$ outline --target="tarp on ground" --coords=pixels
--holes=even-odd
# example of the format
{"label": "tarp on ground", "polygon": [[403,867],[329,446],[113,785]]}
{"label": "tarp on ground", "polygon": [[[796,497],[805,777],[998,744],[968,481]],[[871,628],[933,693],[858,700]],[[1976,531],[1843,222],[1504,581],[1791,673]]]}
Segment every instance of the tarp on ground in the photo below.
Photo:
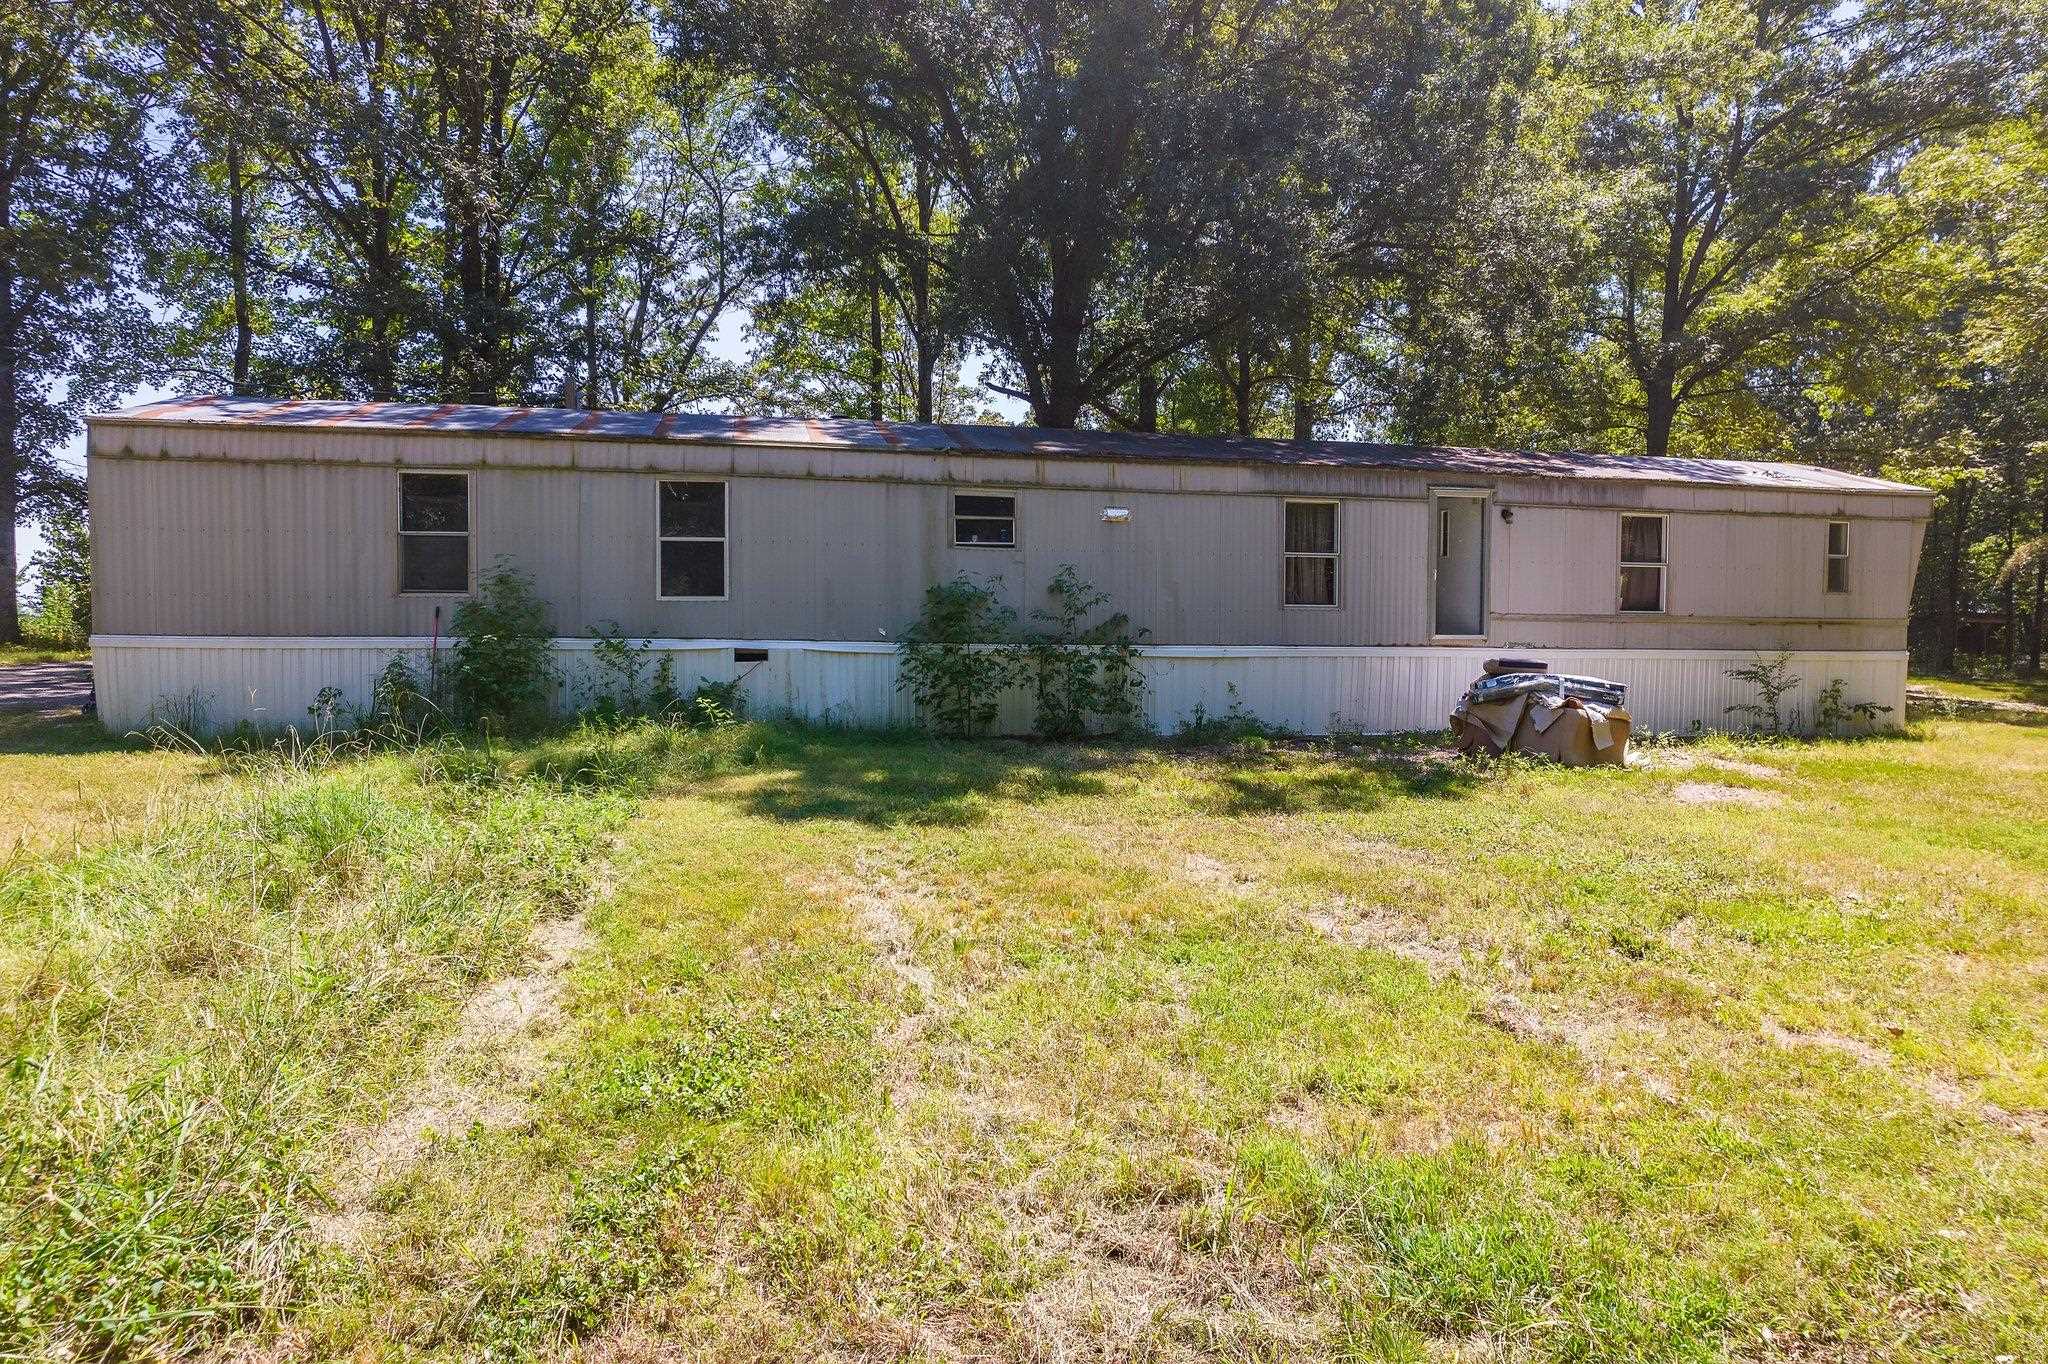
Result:
{"label": "tarp on ground", "polygon": [[1496,701],[1474,701],[1469,693],[1461,698],[1449,721],[1459,750],[1496,756],[1505,752],[1537,753],[1552,758],[1566,766],[1625,765],[1631,724],[1627,709],[1569,696],[1523,693]]}

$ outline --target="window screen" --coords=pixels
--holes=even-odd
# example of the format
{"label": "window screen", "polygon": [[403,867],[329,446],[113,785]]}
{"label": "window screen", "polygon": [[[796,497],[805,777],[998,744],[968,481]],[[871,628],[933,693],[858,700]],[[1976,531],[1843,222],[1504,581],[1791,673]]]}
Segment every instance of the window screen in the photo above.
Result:
{"label": "window screen", "polygon": [[1660,516],[1626,516],[1621,517],[1621,535],[1619,605],[1624,612],[1660,612],[1664,610],[1665,564],[1663,537],[1664,521]]}
{"label": "window screen", "polygon": [[1334,606],[1337,602],[1338,557],[1337,548],[1337,504],[1329,502],[1288,502],[1285,507],[1285,527],[1283,561],[1284,589],[1283,601],[1287,605]]}
{"label": "window screen", "polygon": [[954,543],[965,546],[1012,546],[1016,544],[1016,521],[1015,496],[1009,495],[958,493],[954,496]]}
{"label": "window screen", "polygon": [[412,593],[460,593],[469,590],[469,506],[467,474],[400,474],[399,561],[400,592]]}
{"label": "window screen", "polygon": [[1845,593],[1849,591],[1848,578],[1849,559],[1848,538],[1849,524],[1845,521],[1830,521],[1827,527],[1825,590],[1829,593]]}
{"label": "window screen", "polygon": [[659,597],[666,599],[715,599],[727,596],[727,539],[726,486],[723,482],[663,481],[658,485]]}

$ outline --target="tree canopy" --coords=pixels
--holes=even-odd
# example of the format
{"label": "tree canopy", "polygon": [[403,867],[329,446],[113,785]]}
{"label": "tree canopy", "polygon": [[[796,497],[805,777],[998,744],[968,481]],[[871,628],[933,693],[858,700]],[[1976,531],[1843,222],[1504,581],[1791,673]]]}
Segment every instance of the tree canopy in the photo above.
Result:
{"label": "tree canopy", "polygon": [[2010,662],[2039,652],[2048,553],[2048,235],[2048,5],[2032,0],[1421,0],[1410,6],[1291,0],[218,0],[0,1],[0,447],[13,522],[64,515],[81,491],[56,456],[84,411],[147,381],[197,391],[997,421],[1306,438],[1326,436],[1803,459],[1918,478],[1943,493],[1916,612],[1921,644],[1951,654],[1970,611],[2001,616]]}

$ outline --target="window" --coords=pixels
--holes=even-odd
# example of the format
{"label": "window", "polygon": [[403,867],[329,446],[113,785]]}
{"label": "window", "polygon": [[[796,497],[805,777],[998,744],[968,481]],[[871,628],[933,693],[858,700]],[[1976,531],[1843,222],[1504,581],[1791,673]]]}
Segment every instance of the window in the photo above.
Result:
{"label": "window", "polygon": [[1014,546],[1016,542],[1016,498],[1012,495],[956,493],[953,500],[954,544],[961,546]]}
{"label": "window", "polygon": [[1285,506],[1284,561],[1284,604],[1291,606],[1333,606],[1337,604],[1338,557],[1336,532],[1338,505],[1334,502],[1289,502]]}
{"label": "window", "polygon": [[1849,592],[1848,579],[1849,558],[1848,541],[1849,522],[1844,521],[1830,521],[1827,526],[1825,573],[1825,591],[1831,594],[1840,594]]}
{"label": "window", "polygon": [[463,593],[469,589],[469,542],[470,520],[468,475],[459,473],[400,473],[399,588],[402,593]]}
{"label": "window", "polygon": [[1448,557],[1449,551],[1450,527],[1450,512],[1448,508],[1440,509],[1439,518],[1439,558]]}
{"label": "window", "polygon": [[726,484],[722,482],[662,480],[658,486],[658,597],[665,600],[723,599],[727,594],[727,525]]}
{"label": "window", "polygon": [[1665,579],[1666,565],[1663,541],[1664,518],[1660,516],[1624,515],[1621,520],[1620,569],[1620,610],[1624,612],[1662,612],[1665,608]]}

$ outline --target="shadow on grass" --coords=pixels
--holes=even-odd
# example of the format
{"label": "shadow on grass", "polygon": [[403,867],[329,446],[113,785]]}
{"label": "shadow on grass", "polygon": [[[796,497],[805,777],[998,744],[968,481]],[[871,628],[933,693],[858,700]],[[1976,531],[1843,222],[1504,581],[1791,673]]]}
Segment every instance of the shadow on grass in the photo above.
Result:
{"label": "shadow on grass", "polygon": [[1367,810],[1400,798],[1462,798],[1485,779],[1481,770],[1442,751],[1440,741],[1402,736],[1368,744],[1318,744],[1278,749],[1242,746],[1202,749],[1175,748],[1149,741],[1076,745],[997,740],[939,741],[911,732],[849,732],[780,727],[758,766],[768,769],[733,795],[751,814],[778,820],[837,819],[875,826],[912,825],[968,826],[987,820],[1004,805],[1107,794],[1111,775],[1130,766],[1184,762],[1202,781],[1194,801],[1224,814],[1272,813],[1306,810]]}
{"label": "shadow on grass", "polygon": [[1214,776],[1216,812],[1229,815],[1292,813],[1310,811],[1370,811],[1393,801],[1417,798],[1460,799],[1472,794],[1487,778],[1484,769],[1474,763],[1453,757],[1380,751],[1370,756],[1323,755],[1322,761],[1250,763],[1240,758]]}
{"label": "shadow on grass", "polygon": [[1138,748],[1037,745],[1008,740],[941,741],[906,732],[878,733],[782,728],[771,751],[762,755],[777,767],[738,793],[736,798],[752,814],[780,821],[840,820],[876,826],[913,825],[967,826],[986,820],[1000,803],[1030,803],[1073,796],[1100,795],[1108,789],[1103,774],[1138,760]]}
{"label": "shadow on grass", "polygon": [[80,755],[146,751],[151,745],[139,738],[112,734],[92,718],[79,715],[75,712],[58,714],[23,711],[0,712],[0,753],[13,754]]}

